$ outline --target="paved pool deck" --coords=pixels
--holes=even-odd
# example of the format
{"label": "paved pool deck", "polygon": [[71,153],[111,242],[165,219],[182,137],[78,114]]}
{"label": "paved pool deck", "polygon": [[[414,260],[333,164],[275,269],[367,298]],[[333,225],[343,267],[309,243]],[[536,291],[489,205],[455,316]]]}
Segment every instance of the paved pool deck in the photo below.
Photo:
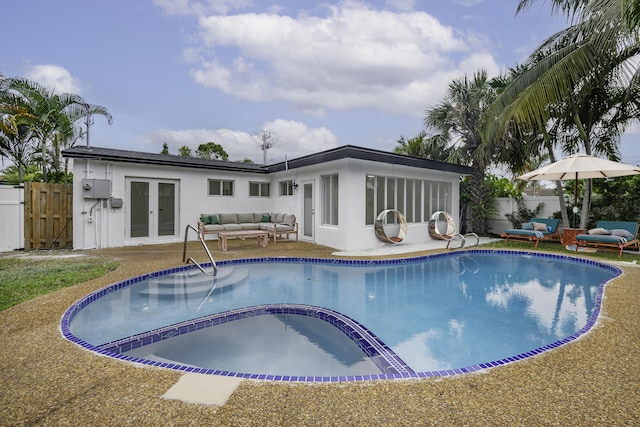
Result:
{"label": "paved pool deck", "polygon": [[[0,384],[0,425],[125,425],[151,426],[168,425],[221,426],[268,425],[272,426],[325,425],[527,425],[640,425],[640,269],[637,265],[621,264],[624,274],[607,285],[602,313],[594,329],[579,339],[560,348],[523,361],[473,374],[438,379],[400,380],[331,384],[292,384],[244,380],[218,384],[175,371],[139,366],[99,356],[65,340],[60,333],[60,319],[67,308],[83,296],[104,286],[136,275],[182,265],[182,243],[85,251],[81,254],[113,257],[121,263],[118,269],[100,278],[38,298],[0,312]],[[263,249],[251,241],[234,241],[226,252],[219,251],[214,240],[209,246],[215,259],[269,256],[350,257],[394,257],[407,255],[405,249],[414,255],[443,250],[445,243],[435,247],[395,247],[395,251],[341,254],[332,249],[303,242],[279,241]],[[190,254],[203,254],[202,248],[189,244]]]}

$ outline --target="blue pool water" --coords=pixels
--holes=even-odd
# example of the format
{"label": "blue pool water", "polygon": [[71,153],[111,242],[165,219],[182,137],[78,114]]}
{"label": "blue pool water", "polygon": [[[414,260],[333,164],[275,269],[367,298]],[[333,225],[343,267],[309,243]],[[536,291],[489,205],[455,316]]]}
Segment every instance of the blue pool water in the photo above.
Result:
{"label": "blue pool water", "polygon": [[414,376],[423,373],[462,373],[516,360],[562,345],[587,331],[596,321],[604,283],[621,273],[616,267],[568,257],[519,252],[470,250],[402,260],[356,261],[290,259],[258,259],[222,262],[215,280],[189,267],[142,276],[106,288],[77,302],[64,315],[62,329],[66,337],[89,349],[138,361],[152,361],[161,366],[255,375],[288,376]]}

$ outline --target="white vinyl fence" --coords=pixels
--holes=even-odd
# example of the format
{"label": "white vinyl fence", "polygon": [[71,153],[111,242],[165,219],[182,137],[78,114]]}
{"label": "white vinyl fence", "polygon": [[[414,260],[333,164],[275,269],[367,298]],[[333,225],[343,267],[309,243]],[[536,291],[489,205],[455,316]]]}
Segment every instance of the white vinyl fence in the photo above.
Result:
{"label": "white vinyl fence", "polygon": [[0,252],[5,252],[24,249],[24,186],[8,185],[0,185]]}
{"label": "white vinyl fence", "polygon": [[[517,211],[517,205],[516,200],[510,197],[497,199],[498,214],[489,220],[489,230],[491,233],[500,234],[505,230],[513,227],[505,215]],[[539,197],[525,197],[524,202],[528,209],[533,210],[541,203],[545,204],[539,216],[544,218],[551,217],[556,212],[560,211],[560,205],[558,196],[541,196]]]}

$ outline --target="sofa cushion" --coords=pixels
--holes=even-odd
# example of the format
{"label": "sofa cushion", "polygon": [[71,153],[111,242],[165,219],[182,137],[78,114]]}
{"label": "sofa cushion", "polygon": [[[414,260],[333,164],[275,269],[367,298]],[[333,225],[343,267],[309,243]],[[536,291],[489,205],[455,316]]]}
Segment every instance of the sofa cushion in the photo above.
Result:
{"label": "sofa cushion", "polygon": [[220,224],[237,224],[237,214],[235,213],[221,213],[219,216]]}
{"label": "sofa cushion", "polygon": [[283,224],[276,224],[275,227],[276,227],[276,231],[293,231],[294,229],[294,227],[289,225]]}
{"label": "sofa cushion", "polygon": [[254,223],[254,214],[252,213],[238,213],[237,216],[237,222],[240,223]]}
{"label": "sofa cushion", "polygon": [[225,231],[229,231],[242,230],[244,224],[230,223],[228,223],[223,225]]}
{"label": "sofa cushion", "polygon": [[254,213],[254,221],[252,221],[256,223],[265,222],[270,222],[270,214],[268,213]]}
{"label": "sofa cushion", "polygon": [[205,231],[209,232],[214,231],[221,231],[225,229],[225,227],[224,225],[216,224],[209,224],[204,226]]}
{"label": "sofa cushion", "polygon": [[284,224],[290,226],[294,226],[296,220],[295,215],[291,214],[285,214],[283,219],[282,222]]}
{"label": "sofa cushion", "polygon": [[259,230],[260,228],[260,224],[258,223],[244,223],[240,224],[243,230]]}
{"label": "sofa cushion", "polygon": [[276,214],[271,216],[271,221],[274,223],[282,223],[282,222],[284,218],[284,214],[280,213],[276,213]]}

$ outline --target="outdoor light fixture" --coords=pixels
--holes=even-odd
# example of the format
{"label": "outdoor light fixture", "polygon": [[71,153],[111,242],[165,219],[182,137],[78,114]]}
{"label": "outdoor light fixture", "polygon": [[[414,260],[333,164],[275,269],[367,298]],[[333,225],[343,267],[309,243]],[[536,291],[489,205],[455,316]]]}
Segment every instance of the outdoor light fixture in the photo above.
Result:
{"label": "outdoor light fixture", "polygon": [[298,186],[298,184],[294,181],[292,184],[292,186],[293,190],[297,190]]}

